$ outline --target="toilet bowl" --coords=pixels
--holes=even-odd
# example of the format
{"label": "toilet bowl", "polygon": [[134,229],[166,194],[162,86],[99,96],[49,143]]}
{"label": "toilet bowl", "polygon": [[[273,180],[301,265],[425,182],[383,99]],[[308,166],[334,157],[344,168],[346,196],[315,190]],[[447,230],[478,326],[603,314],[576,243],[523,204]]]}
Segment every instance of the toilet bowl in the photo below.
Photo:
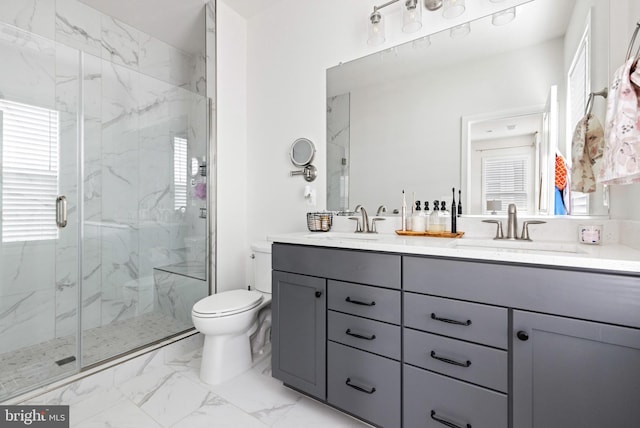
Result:
{"label": "toilet bowl", "polygon": [[271,242],[257,242],[251,246],[253,254],[253,273],[254,278],[252,290],[241,289],[226,291],[206,297],[195,303],[192,310],[192,318],[195,328],[205,336],[199,377],[207,384],[218,384],[237,376],[251,367],[252,361],[250,338],[258,327],[257,316],[260,310],[271,303]]}

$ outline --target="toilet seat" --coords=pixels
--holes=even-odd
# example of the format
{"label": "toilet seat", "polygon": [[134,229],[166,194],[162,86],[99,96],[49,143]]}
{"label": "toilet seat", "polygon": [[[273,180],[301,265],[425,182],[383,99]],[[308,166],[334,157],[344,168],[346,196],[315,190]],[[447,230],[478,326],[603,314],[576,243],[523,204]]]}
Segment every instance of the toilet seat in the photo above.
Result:
{"label": "toilet seat", "polygon": [[197,302],[193,307],[193,315],[202,318],[215,318],[228,316],[247,311],[256,307],[262,302],[263,298],[262,294],[256,291],[240,290],[232,290],[209,296]]}

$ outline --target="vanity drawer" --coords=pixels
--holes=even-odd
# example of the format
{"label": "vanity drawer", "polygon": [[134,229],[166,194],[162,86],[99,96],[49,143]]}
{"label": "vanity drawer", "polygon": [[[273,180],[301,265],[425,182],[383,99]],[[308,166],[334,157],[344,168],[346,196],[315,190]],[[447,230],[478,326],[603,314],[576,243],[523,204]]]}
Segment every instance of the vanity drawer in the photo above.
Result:
{"label": "vanity drawer", "polygon": [[328,342],[327,391],[327,401],[333,405],[372,423],[384,427],[395,428],[400,426],[401,368],[399,362],[331,342]]}
{"label": "vanity drawer", "polygon": [[507,392],[508,376],[508,359],[507,352],[483,346],[409,329],[404,329],[404,362],[493,389],[500,391]]}
{"label": "vanity drawer", "polygon": [[509,333],[508,326],[508,312],[506,308],[410,293],[404,293],[405,326],[417,329],[453,337],[507,350]]}
{"label": "vanity drawer", "polygon": [[327,302],[328,308],[339,311],[360,316],[377,320],[396,324],[400,324],[401,318],[401,295],[399,291],[338,281],[328,280]]}
{"label": "vanity drawer", "polygon": [[374,285],[383,287],[400,289],[401,279],[401,256],[368,251],[348,250],[299,245],[274,243],[272,247],[272,268],[276,270],[351,282]]}
{"label": "vanity drawer", "polygon": [[[404,395],[403,404],[404,428],[442,428],[446,426],[452,426],[480,428],[508,428],[508,403],[506,395],[413,367],[404,365]],[[438,418],[455,425],[448,425],[433,418]]]}
{"label": "vanity drawer", "polygon": [[380,355],[399,360],[401,353],[401,331],[400,326],[383,323],[337,312],[328,311],[328,339],[350,346]]}

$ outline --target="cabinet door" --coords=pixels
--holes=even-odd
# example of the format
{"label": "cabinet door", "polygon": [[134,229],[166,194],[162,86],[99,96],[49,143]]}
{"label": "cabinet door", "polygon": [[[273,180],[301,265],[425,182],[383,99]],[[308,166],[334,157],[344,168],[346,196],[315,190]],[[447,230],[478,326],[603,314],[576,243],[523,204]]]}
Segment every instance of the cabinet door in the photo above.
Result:
{"label": "cabinet door", "polygon": [[272,375],[286,384],[322,400],[326,397],[326,279],[273,271],[272,308]]}
{"label": "cabinet door", "polygon": [[578,427],[583,428],[628,427],[640,425],[640,408],[638,401],[640,394],[640,330],[598,323],[519,311],[514,311],[513,364],[513,426],[519,428],[557,428]]}

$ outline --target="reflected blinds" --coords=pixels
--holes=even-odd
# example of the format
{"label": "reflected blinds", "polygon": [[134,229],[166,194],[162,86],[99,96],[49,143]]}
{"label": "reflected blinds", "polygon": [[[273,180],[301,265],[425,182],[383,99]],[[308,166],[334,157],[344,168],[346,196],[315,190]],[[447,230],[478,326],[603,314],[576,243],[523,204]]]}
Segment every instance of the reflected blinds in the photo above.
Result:
{"label": "reflected blinds", "polygon": [[529,199],[528,190],[530,188],[529,179],[529,159],[525,156],[518,156],[516,157],[484,158],[482,162],[482,172],[483,208],[484,213],[487,214],[486,205],[486,201],[497,200],[502,201],[502,210],[497,212],[499,214],[506,214],[507,206],[512,203],[516,204],[518,212],[528,212],[529,208],[528,203]]}
{"label": "reflected blinds", "polygon": [[59,112],[30,105],[0,99],[0,112],[2,119],[2,242],[8,242],[56,239],[58,232],[55,220],[55,203],[58,192],[59,150]]}

